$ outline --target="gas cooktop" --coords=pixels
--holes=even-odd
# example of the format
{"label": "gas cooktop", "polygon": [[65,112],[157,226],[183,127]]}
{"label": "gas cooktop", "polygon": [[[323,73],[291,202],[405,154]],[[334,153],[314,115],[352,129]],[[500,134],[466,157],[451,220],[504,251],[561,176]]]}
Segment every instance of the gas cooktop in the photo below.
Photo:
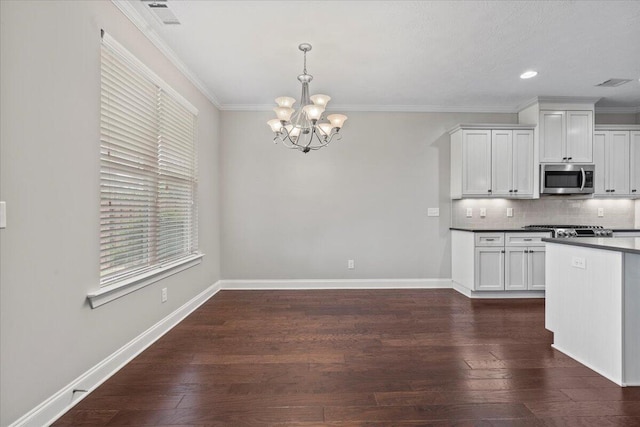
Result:
{"label": "gas cooktop", "polygon": [[538,225],[528,225],[522,228],[533,230],[548,230],[552,231],[554,237],[611,237],[613,233],[611,229],[606,229],[602,226],[582,225],[557,225],[542,224]]}

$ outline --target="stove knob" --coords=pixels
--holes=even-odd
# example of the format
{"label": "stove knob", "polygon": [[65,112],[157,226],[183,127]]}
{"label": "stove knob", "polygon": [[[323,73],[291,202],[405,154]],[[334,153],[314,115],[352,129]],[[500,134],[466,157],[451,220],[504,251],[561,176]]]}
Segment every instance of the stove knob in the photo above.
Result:
{"label": "stove knob", "polygon": [[577,237],[578,234],[577,231],[573,230],[571,230],[568,237]]}
{"label": "stove knob", "polygon": [[565,237],[565,231],[563,230],[558,230],[556,233],[556,237]]}

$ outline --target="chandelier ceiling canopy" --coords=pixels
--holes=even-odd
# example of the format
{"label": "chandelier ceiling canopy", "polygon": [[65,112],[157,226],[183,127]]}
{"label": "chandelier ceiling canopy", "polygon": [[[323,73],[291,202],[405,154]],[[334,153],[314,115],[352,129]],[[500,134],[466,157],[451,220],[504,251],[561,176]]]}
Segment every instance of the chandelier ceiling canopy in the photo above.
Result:
{"label": "chandelier ceiling canopy", "polygon": [[298,48],[304,53],[304,64],[303,73],[297,77],[302,85],[302,92],[298,109],[292,108],[296,101],[294,98],[284,96],[274,99],[278,106],[274,108],[277,118],[268,121],[267,123],[275,134],[274,143],[280,142],[288,148],[297,149],[305,153],[325,147],[335,139],[341,139],[339,132],[348,116],[340,114],[331,114],[325,117],[325,109],[331,98],[327,95],[317,94],[309,97],[309,84],[314,77],[306,72],[306,55],[313,47],[307,43],[301,43]]}

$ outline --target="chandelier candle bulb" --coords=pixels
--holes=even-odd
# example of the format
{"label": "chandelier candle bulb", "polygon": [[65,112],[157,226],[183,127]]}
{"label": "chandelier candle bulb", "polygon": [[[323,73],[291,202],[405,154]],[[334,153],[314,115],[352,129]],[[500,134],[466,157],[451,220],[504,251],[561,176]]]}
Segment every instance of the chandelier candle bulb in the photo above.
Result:
{"label": "chandelier candle bulb", "polygon": [[303,107],[303,110],[309,120],[315,121],[319,120],[325,110],[323,106],[319,105],[311,104]]}
{"label": "chandelier candle bulb", "polygon": [[311,101],[316,105],[322,106],[326,107],[326,106],[331,99],[329,96],[321,94],[317,94],[310,97]]}
{"label": "chandelier candle bulb", "polygon": [[281,132],[283,127],[282,122],[278,119],[272,119],[267,122],[267,124],[271,127],[272,131],[277,133]]}
{"label": "chandelier candle bulb", "polygon": [[343,126],[344,122],[344,121],[348,120],[346,115],[338,114],[333,114],[326,117],[331,123],[334,127],[339,129]]}
{"label": "chandelier candle bulb", "polygon": [[296,102],[294,98],[288,97],[279,97],[275,99],[275,101],[278,105],[280,107],[292,108],[294,103]]}
{"label": "chandelier candle bulb", "polygon": [[289,107],[275,107],[274,110],[278,119],[285,122],[289,121],[291,117],[294,112],[294,109]]}
{"label": "chandelier candle bulb", "polygon": [[328,145],[333,139],[342,139],[338,133],[347,118],[345,115],[337,114],[330,115],[326,118],[330,123],[323,119],[326,106],[331,99],[329,95],[318,94],[309,97],[309,84],[313,79],[313,75],[307,74],[306,63],[306,55],[313,47],[307,43],[302,43],[298,47],[304,54],[304,64],[303,73],[297,77],[302,86],[302,91],[298,110],[292,108],[295,102],[294,98],[284,96],[276,98],[275,101],[278,106],[274,108],[277,118],[266,122],[275,134],[274,143],[281,142],[288,148],[297,149],[307,154],[310,150],[317,150]]}

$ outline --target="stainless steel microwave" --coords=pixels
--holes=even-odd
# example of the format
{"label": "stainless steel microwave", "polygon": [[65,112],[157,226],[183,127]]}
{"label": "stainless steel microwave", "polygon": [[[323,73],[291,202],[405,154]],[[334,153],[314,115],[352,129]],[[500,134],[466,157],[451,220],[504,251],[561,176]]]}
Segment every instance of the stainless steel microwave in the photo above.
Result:
{"label": "stainless steel microwave", "polygon": [[541,194],[589,194],[594,193],[594,180],[595,164],[542,164],[540,176],[541,181],[540,188]]}

